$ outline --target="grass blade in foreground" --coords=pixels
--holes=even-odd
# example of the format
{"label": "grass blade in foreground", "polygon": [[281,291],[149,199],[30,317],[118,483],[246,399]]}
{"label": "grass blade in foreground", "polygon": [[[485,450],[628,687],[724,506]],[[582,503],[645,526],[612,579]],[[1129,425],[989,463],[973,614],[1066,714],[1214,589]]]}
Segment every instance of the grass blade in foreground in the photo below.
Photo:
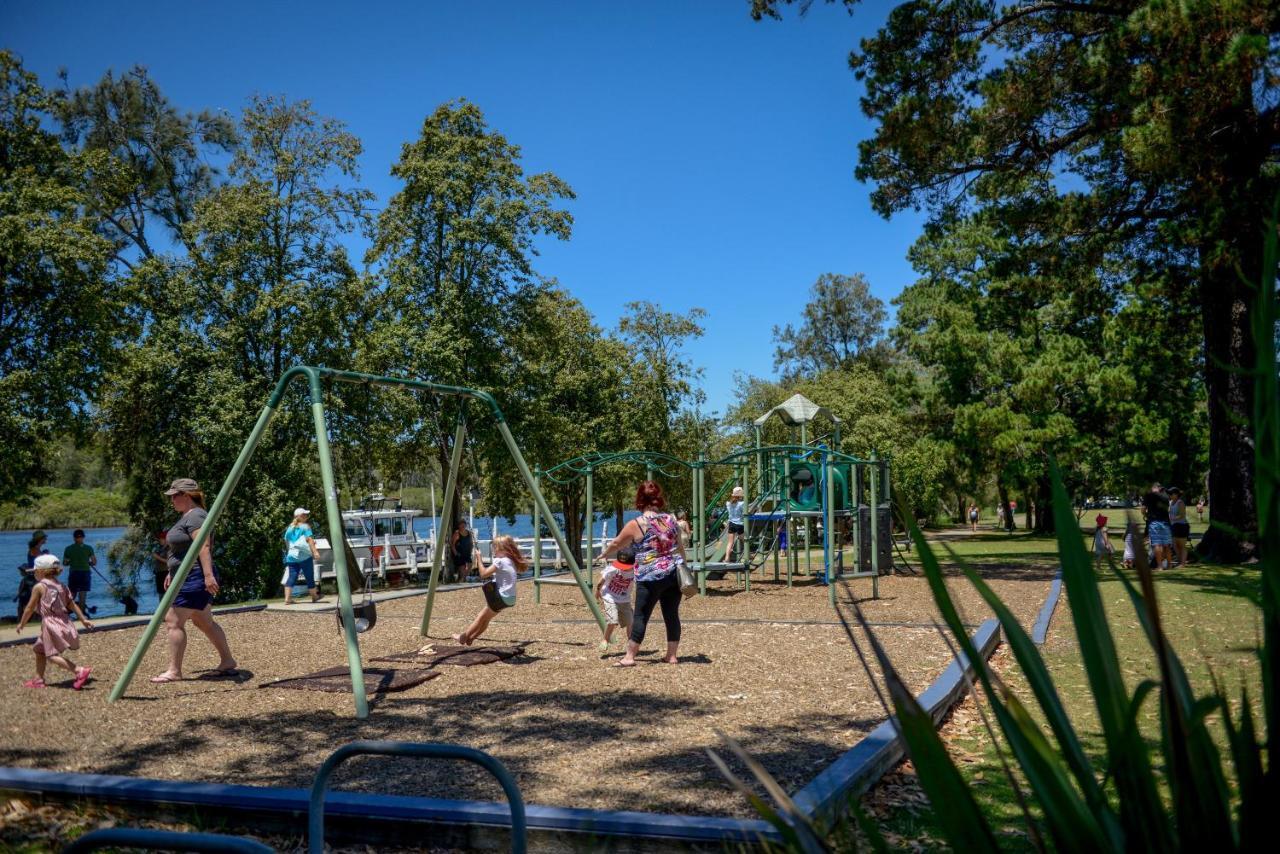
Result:
{"label": "grass blade in foreground", "polygon": [[1045,814],[1047,827],[1057,846],[1064,851],[1094,852],[1111,841],[1093,812],[1069,782],[1068,773],[1057,751],[1050,747],[1037,726],[1025,715],[1020,717],[1011,712],[1010,705],[1015,702],[1006,692],[996,690],[985,661],[974,646],[961,620],[932,549],[916,527],[913,531],[924,571],[939,609],[965,655],[973,665],[1002,730]]}
{"label": "grass blade in foreground", "polygon": [[920,782],[934,810],[934,815],[951,845],[959,852],[998,852],[993,832],[973,797],[972,792],[951,760],[930,716],[919,704],[905,685],[870,627],[856,602],[850,602],[856,619],[865,632],[880,667],[897,717],[898,727],[919,777]]}
{"label": "grass blade in foreground", "polygon": [[1097,579],[1081,538],[1070,533],[1078,530],[1056,463],[1051,460],[1052,506],[1058,539],[1064,586],[1067,590],[1078,644],[1106,745],[1110,772],[1119,793],[1121,823],[1124,829],[1127,848],[1148,851],[1170,851],[1176,848],[1173,833],[1159,795],[1146,746],[1141,739],[1127,739],[1127,713],[1131,700],[1121,676],[1113,637],[1097,586]]}

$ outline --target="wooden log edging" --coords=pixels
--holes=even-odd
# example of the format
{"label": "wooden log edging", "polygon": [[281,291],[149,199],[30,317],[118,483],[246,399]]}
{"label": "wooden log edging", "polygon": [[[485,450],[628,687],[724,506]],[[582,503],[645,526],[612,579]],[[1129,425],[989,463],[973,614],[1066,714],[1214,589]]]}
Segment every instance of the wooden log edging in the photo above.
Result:
{"label": "wooden log edging", "polygon": [[[45,771],[41,769],[0,767],[0,791],[133,804],[177,806],[214,811],[224,820],[272,817],[295,831],[305,824],[311,790],[137,778],[127,776]],[[681,844],[758,844],[764,839],[779,841],[778,832],[763,820],[556,807],[528,804],[525,811],[529,836],[572,836],[588,842],[599,837],[627,837]],[[507,831],[511,819],[506,803],[339,791],[328,792],[325,803],[327,823],[357,822],[366,842],[404,838],[405,826],[412,826],[417,839],[427,826],[462,828],[467,847]]]}
{"label": "wooden log edging", "polygon": [[1052,582],[1048,596],[1042,606],[1032,629],[1032,640],[1038,646],[1043,645],[1047,638],[1047,634],[1062,592],[1062,570],[1060,566],[1057,573]]}
{"label": "wooden log edging", "polygon": [[[895,722],[891,719],[883,722],[854,747],[840,757],[792,798],[805,814],[821,823],[828,823],[839,815],[850,801],[864,793],[906,756],[905,745],[897,734]],[[973,674],[973,667],[961,652],[948,667],[917,699],[937,724],[967,691]],[[993,618],[982,623],[973,636],[973,643],[985,660],[992,655],[1000,642],[999,622]]]}
{"label": "wooden log edging", "polygon": [[[16,792],[149,805],[177,805],[213,810],[224,816],[274,816],[288,823],[306,814],[310,790],[163,780],[0,766],[0,791]],[[776,829],[763,820],[558,807],[529,804],[526,809],[529,834],[583,842],[608,837],[681,845],[737,843],[751,845],[781,839]],[[464,833],[501,833],[507,821],[507,806],[502,803],[334,791],[325,810],[336,821],[359,820],[366,829],[381,823],[389,839],[405,825],[461,828]],[[891,720],[886,720],[819,774],[792,799],[808,816],[825,822],[833,818],[854,798],[865,792],[906,755]],[[967,691],[973,668],[962,653],[917,699],[938,723]],[[1000,643],[999,621],[988,619],[973,634],[973,643],[985,660]],[[1049,597],[1056,604],[1061,579]],[[1041,615],[1053,611],[1047,599]]]}

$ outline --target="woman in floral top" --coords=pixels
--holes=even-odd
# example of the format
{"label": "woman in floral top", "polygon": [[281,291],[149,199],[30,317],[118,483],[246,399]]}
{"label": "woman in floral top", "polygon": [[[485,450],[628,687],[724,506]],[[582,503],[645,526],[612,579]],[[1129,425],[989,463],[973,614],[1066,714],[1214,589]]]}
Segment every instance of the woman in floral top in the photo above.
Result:
{"label": "woman in floral top", "polygon": [[664,512],[665,500],[661,487],[654,481],[645,481],[638,488],[635,505],[642,515],[627,523],[600,557],[606,561],[623,548],[634,546],[636,557],[635,571],[636,591],[632,628],[624,657],[613,666],[630,667],[635,665],[635,657],[644,638],[648,621],[655,607],[660,607],[666,629],[667,647],[663,662],[675,664],[681,633],[679,607],[682,597],[676,569],[685,559],[677,520],[671,514]]}

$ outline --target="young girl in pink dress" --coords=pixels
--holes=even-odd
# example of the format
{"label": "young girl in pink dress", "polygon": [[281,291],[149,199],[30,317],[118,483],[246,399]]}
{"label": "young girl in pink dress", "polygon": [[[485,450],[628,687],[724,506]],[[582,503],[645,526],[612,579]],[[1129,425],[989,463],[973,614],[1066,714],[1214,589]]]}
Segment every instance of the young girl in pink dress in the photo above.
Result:
{"label": "young girl in pink dress", "polygon": [[56,579],[63,566],[55,555],[47,554],[36,557],[34,570],[37,580],[30,599],[17,626],[17,633],[21,632],[34,613],[39,612],[41,619],[40,636],[34,645],[37,678],[23,682],[26,688],[45,688],[46,661],[50,661],[74,674],[73,689],[80,690],[88,680],[92,668],[86,666],[77,668],[74,663],[62,655],[63,650],[79,650],[79,636],[69,617],[69,608],[74,610],[85,627],[92,628],[92,624],[72,597],[67,587]]}

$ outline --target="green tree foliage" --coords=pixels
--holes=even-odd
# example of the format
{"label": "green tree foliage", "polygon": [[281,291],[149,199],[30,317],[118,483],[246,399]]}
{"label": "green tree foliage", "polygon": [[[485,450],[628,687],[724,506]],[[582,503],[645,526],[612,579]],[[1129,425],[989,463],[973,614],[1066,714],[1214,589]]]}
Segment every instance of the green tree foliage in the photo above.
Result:
{"label": "green tree foliage", "polygon": [[695,385],[701,374],[683,351],[686,341],[700,337],[704,332],[701,322],[706,315],[705,310],[696,307],[683,314],[667,311],[657,304],[645,300],[626,303],[624,314],[619,323],[619,334],[632,356],[627,382],[629,429],[638,448],[664,450],[670,447],[673,425],[677,416],[688,403],[699,403],[701,392]]}
{"label": "green tree foliage", "polygon": [[162,253],[169,241],[184,239],[184,228],[195,215],[196,202],[213,188],[217,174],[209,158],[232,151],[236,143],[235,121],[228,116],[211,112],[183,113],[170,103],[145,68],[135,67],[120,76],[108,71],[95,86],[61,92],[59,107],[64,139],[82,152],[86,169],[82,172],[86,207],[98,218],[100,230],[116,247],[118,260],[128,267]]}
{"label": "green tree foliage", "polygon": [[887,354],[881,345],[887,314],[883,302],[871,294],[869,285],[863,274],[845,275],[824,273],[813,285],[798,328],[791,325],[773,327],[773,336],[776,343],[774,366],[785,378],[794,378],[850,366],[856,362],[883,362]]}
{"label": "green tree foliage", "polygon": [[[514,343],[531,314],[542,285],[533,268],[538,236],[568,240],[573,218],[557,205],[574,196],[570,187],[550,172],[526,176],[520,165],[520,148],[489,128],[480,109],[466,100],[442,105],[424,120],[418,139],[406,144],[391,173],[405,183],[378,218],[367,260],[378,267],[380,322],[360,344],[360,366],[377,373],[402,372],[421,379],[494,391],[507,389],[513,372]],[[432,450],[442,478],[448,478],[453,419],[432,410],[408,427],[401,445],[417,454]],[[483,445],[495,451],[490,463],[499,466],[502,456],[485,420],[473,424]],[[417,406],[402,395],[383,395],[405,412]]]}
{"label": "green tree foliage", "polygon": [[[623,382],[629,359],[621,341],[604,335],[578,300],[559,288],[549,288],[537,294],[528,321],[514,338],[514,351],[521,369],[503,395],[504,408],[522,442],[522,449],[530,466],[545,469],[590,451],[608,452],[622,450],[626,443]],[[494,449],[491,456],[499,462],[487,472],[490,509],[500,513],[530,512],[528,495],[503,449]],[[579,479],[564,483],[544,482],[544,491],[557,500],[565,515],[564,534],[570,543],[579,541],[585,524],[584,481]],[[618,489],[625,472],[607,467],[594,476],[595,508],[599,512],[606,496]]]}
{"label": "green tree foliage", "polygon": [[[751,425],[753,420],[798,392],[841,418],[842,452],[868,459],[873,452],[891,459],[891,485],[898,498],[916,514],[931,516],[941,495],[940,481],[944,464],[937,441],[921,435],[912,409],[904,407],[884,374],[866,365],[856,364],[829,370],[800,381],[788,383],[738,376],[735,404],[726,415],[726,422],[739,428],[730,434],[741,448],[755,441]],[[777,418],[765,424],[762,440],[767,444],[786,444],[798,442],[800,438]],[[820,421],[810,428],[810,439],[818,439],[830,426]]]}
{"label": "green tree foliage", "polygon": [[[1280,37],[1280,9],[1270,0],[1169,3],[1162,0],[1010,4],[956,1],[899,4],[881,30],[851,55],[851,65],[867,88],[861,106],[877,123],[875,137],[862,143],[858,178],[874,182],[873,205],[884,214],[924,205],[940,218],[968,206],[996,206],[1015,230],[1023,227],[1050,252],[1065,236],[1103,239],[1110,250],[1096,261],[1120,257],[1187,265],[1196,286],[1182,296],[1195,299],[1201,318],[1211,451],[1210,488],[1217,525],[1206,537],[1201,550],[1226,559],[1249,553],[1257,516],[1249,423],[1254,394],[1245,372],[1253,362],[1248,281],[1260,281],[1265,207],[1280,188],[1280,75],[1276,74]],[[1069,190],[1051,184],[1078,231],[1036,229],[1041,206],[1024,202],[1058,177]],[[777,3],[755,0],[754,15],[777,15]]]}
{"label": "green tree foliage", "polygon": [[[131,510],[151,530],[166,526],[172,516],[160,491],[171,477],[193,476],[212,492],[226,475],[277,379],[288,366],[305,362],[347,367],[354,344],[349,320],[359,302],[361,281],[347,260],[341,237],[362,223],[368,194],[355,184],[360,143],[337,122],[317,116],[307,103],[265,98],[251,101],[241,123],[242,143],[231,162],[229,183],[210,189],[190,203],[193,216],[181,229],[188,257],[159,256],[142,261],[129,279],[136,298],[145,302],[149,321],[145,335],[126,349],[123,367],[112,375],[101,407],[111,448],[126,474]],[[228,519],[214,547],[230,595],[257,595],[277,584],[283,508],[321,501],[312,423],[305,396],[296,392],[287,396],[227,509]]]}
{"label": "green tree foliage", "polygon": [[123,325],[121,298],[107,272],[112,247],[95,233],[95,221],[82,215],[85,199],[78,186],[83,165],[78,157],[64,150],[56,136],[47,129],[54,105],[50,96],[10,52],[0,51],[0,279],[0,398],[7,402],[0,412],[0,500],[18,496],[48,473],[55,433],[80,432],[86,427],[86,410]]}

